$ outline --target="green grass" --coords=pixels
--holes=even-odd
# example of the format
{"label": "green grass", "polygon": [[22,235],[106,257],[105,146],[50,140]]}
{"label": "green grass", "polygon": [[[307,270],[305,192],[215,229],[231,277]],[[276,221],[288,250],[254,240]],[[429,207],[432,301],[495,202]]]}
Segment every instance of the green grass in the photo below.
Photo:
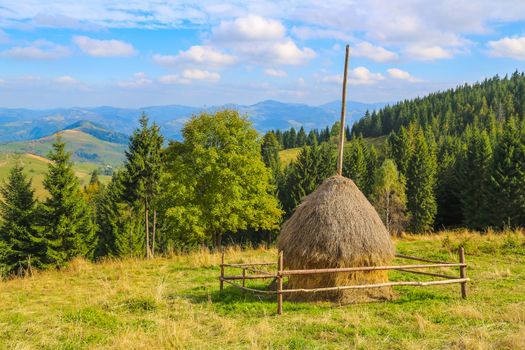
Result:
{"label": "green grass", "polygon": [[280,160],[283,165],[286,165],[290,163],[295,160],[298,156],[301,150],[301,148],[293,148],[289,149],[286,149],[279,152],[279,154]]}
{"label": "green grass", "polygon": [[[21,162],[24,166],[26,175],[32,179],[32,183],[35,190],[36,197],[42,199],[47,195],[42,183],[46,172],[47,172],[49,160],[48,159],[30,154],[18,154],[0,153],[0,183],[3,183],[7,178],[11,169],[17,162]],[[95,163],[79,162],[74,165],[75,174],[79,179],[82,186],[88,183],[91,176],[92,171],[100,167],[100,165]],[[99,178],[103,183],[109,182],[110,177],[101,175]]]}
{"label": "green grass", "polygon": [[[122,144],[112,143],[98,139],[93,136],[78,130],[65,130],[60,133],[64,142],[66,143],[66,150],[72,153],[72,161],[79,162],[98,163],[100,165],[108,164],[114,166],[120,165],[124,158],[124,152],[127,146]],[[55,140],[55,135],[51,135],[37,140],[14,142],[0,145],[0,153],[30,153],[46,157],[52,147],[52,144]]]}
{"label": "green grass", "polygon": [[[457,260],[455,249],[461,244],[465,246],[468,265],[467,274],[473,280],[468,284],[469,299],[460,299],[459,285],[395,288],[398,297],[395,301],[342,306],[325,303],[284,303],[284,314],[277,317],[275,299],[244,293],[227,286],[222,294],[218,291],[219,255],[203,251],[187,255],[158,258],[148,261],[135,260],[113,261],[93,264],[80,260],[74,261],[67,270],[44,272],[30,278],[0,282],[0,349],[161,349],[168,348],[201,349],[341,349],[525,349],[525,237],[522,232],[484,235],[448,232],[432,236],[408,236],[396,241],[397,252],[438,259]],[[276,250],[240,250],[236,248],[227,250],[226,258],[228,262],[276,261]],[[395,271],[389,275],[392,280],[402,280],[408,277]],[[411,274],[410,279],[426,279]]]}

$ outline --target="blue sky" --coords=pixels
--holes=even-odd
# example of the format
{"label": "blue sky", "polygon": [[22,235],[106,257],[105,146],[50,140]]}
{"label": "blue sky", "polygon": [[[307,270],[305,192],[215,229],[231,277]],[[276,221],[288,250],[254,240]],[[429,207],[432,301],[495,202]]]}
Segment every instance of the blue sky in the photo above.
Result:
{"label": "blue sky", "polygon": [[197,106],[230,103],[249,104],[267,99],[316,105],[339,99],[345,43],[351,47],[348,99],[364,102],[385,102],[418,96],[498,74],[503,75],[525,69],[525,0],[392,1],[382,0],[360,1],[338,0],[310,1],[210,1],[78,0],[74,1],[0,0],[0,107],[40,108],[108,105],[126,107],[171,104],[180,104]]}

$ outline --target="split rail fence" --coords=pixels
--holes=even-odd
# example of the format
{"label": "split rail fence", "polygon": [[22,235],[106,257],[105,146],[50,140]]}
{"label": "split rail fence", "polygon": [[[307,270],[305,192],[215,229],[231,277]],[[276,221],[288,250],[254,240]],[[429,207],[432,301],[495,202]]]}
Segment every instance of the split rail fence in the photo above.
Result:
{"label": "split rail fence", "polygon": [[[283,251],[278,252],[278,262],[239,263],[233,264],[224,262],[224,250],[222,253],[220,269],[220,290],[222,293],[225,282],[239,289],[256,293],[277,295],[277,314],[282,315],[283,294],[303,292],[311,293],[352,289],[378,288],[392,286],[429,286],[459,283],[462,298],[467,298],[466,284],[470,279],[466,277],[466,265],[463,246],[458,249],[459,262],[445,262],[405,255],[396,254],[396,258],[425,262],[430,264],[396,265],[390,266],[376,266],[296,270],[285,270],[283,263]],[[370,271],[375,271],[379,270],[391,270],[442,278],[442,280],[422,281],[404,281],[370,284],[326,287],[310,289],[283,289],[283,281],[286,276],[300,275]],[[254,280],[256,279],[270,279],[277,282],[277,290],[264,290],[246,287],[246,280]],[[440,268],[445,267],[459,267],[459,276],[423,271],[418,271],[421,269]],[[242,269],[242,275],[225,275],[225,268]],[[277,265],[276,272],[266,271],[262,268]],[[242,281],[241,285],[234,281]]]}

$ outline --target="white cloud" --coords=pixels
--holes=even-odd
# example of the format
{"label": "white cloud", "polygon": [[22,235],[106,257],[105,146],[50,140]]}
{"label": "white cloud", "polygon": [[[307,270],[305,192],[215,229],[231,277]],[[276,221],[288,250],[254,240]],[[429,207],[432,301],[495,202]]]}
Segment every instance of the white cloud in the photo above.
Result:
{"label": "white cloud", "polygon": [[54,79],[54,82],[61,85],[72,85],[77,83],[77,80],[70,76],[61,76]]}
{"label": "white cloud", "polygon": [[333,29],[328,29],[315,27],[297,26],[292,27],[292,32],[294,35],[302,40],[319,39],[335,39],[343,41],[348,41],[352,39],[352,36],[341,31]]}
{"label": "white cloud", "polygon": [[286,29],[279,21],[272,19],[266,19],[260,16],[254,15],[249,15],[245,17],[241,17],[231,21],[223,21],[216,27],[212,29],[212,34],[214,39],[220,41],[232,42],[247,41],[265,41],[278,40],[284,37]]}
{"label": "white cloud", "polygon": [[160,83],[168,85],[173,84],[188,84],[196,80],[200,81],[215,82],[219,80],[220,76],[218,73],[205,70],[195,69],[185,69],[181,75],[173,74],[165,75],[158,78],[158,80]]}
{"label": "white cloud", "polygon": [[414,83],[419,82],[423,81],[422,80],[412,76],[409,72],[405,71],[395,68],[389,68],[391,69],[387,69],[388,74],[391,78],[396,79],[403,80]]}
{"label": "white cloud", "polygon": [[187,51],[181,51],[176,55],[163,55],[157,54],[153,56],[153,59],[156,63],[167,66],[181,64],[200,64],[216,66],[230,65],[236,62],[236,58],[231,55],[223,53],[216,49],[210,46],[197,46],[199,45],[190,47]]}
{"label": "white cloud", "polygon": [[151,85],[153,82],[145,73],[141,72],[138,72],[134,74],[132,79],[124,81],[121,81],[117,83],[118,86],[124,88],[139,88]]}
{"label": "white cloud", "polygon": [[264,74],[268,76],[277,77],[286,77],[287,75],[286,71],[270,68],[266,69],[265,68]]}
{"label": "white cloud", "polygon": [[186,84],[190,83],[190,80],[181,78],[179,75],[174,74],[170,74],[168,75],[164,75],[158,78],[158,80],[160,83],[168,85],[173,84]]}
{"label": "white cloud", "polygon": [[366,42],[362,42],[352,46],[351,49],[350,54],[359,57],[365,57],[377,62],[384,62],[396,60],[399,56],[397,54],[384,48],[379,46],[375,46],[370,43]]}
{"label": "white cloud", "polygon": [[426,61],[440,59],[445,59],[453,57],[453,53],[449,50],[447,50],[439,46],[424,46],[414,45],[407,48],[405,53],[407,57],[418,60],[424,60]]}
{"label": "white cloud", "polygon": [[220,75],[218,73],[205,70],[195,69],[187,69],[183,71],[182,76],[183,78],[191,80],[198,80],[213,81],[217,81],[220,79]]}
{"label": "white cloud", "polygon": [[91,56],[98,57],[106,57],[129,56],[134,55],[136,52],[134,48],[131,44],[122,41],[116,40],[102,40],[94,39],[84,36],[75,36],[73,40],[81,50]]}
{"label": "white cloud", "polygon": [[286,36],[286,30],[283,24],[277,20],[264,18],[259,16],[250,15],[239,19],[222,21],[219,25],[212,29],[212,33],[211,42],[224,47],[231,49],[247,63],[286,65],[296,65],[303,64],[316,56],[316,53],[309,47],[299,48],[293,40]]}
{"label": "white cloud", "polygon": [[13,47],[1,53],[2,56],[16,59],[39,60],[49,60],[61,58],[68,56],[70,54],[70,50],[67,47],[60,45],[44,40],[36,40],[31,45],[25,46]]}
{"label": "white cloud", "polygon": [[[361,66],[353,69],[349,71],[348,78],[348,84],[353,85],[371,85],[385,79],[383,75],[379,73],[374,73],[369,71],[366,67]],[[343,80],[343,74],[337,74],[335,75],[326,75],[321,77],[319,81],[326,83],[338,84],[342,84]]]}
{"label": "white cloud", "polygon": [[374,73],[369,71],[366,67],[361,66],[350,70],[349,75],[348,83],[351,85],[369,85],[374,84],[379,81],[385,78],[379,73]]}
{"label": "white cloud", "polygon": [[495,41],[490,41],[486,44],[490,48],[489,55],[497,57],[505,57],[514,59],[519,60],[525,60],[525,36],[520,37],[505,37],[499,40]]}
{"label": "white cloud", "polygon": [[0,79],[0,86],[5,84],[5,80],[4,79]]}

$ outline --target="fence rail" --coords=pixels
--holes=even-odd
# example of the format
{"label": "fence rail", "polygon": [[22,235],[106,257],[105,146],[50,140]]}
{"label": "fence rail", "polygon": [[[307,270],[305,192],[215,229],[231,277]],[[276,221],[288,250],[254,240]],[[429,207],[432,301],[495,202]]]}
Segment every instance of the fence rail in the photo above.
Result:
{"label": "fence rail", "polygon": [[[466,283],[471,280],[466,277],[466,265],[463,246],[458,249],[459,263],[439,261],[406,255],[396,254],[396,258],[427,262],[431,264],[402,265],[384,266],[373,266],[342,268],[309,269],[305,270],[284,270],[283,257],[283,251],[279,252],[277,263],[269,262],[246,263],[230,264],[224,263],[224,250],[222,253],[221,261],[220,290],[223,291],[223,283],[225,282],[242,290],[256,293],[265,294],[277,295],[277,314],[282,314],[283,294],[288,294],[301,292],[312,293],[318,292],[357,289],[377,288],[395,286],[426,286],[441,285],[459,283],[461,286],[461,297],[466,299],[467,295]],[[431,276],[435,277],[444,278],[444,280],[420,281],[404,281],[370,284],[343,286],[326,287],[305,289],[283,289],[284,277],[296,275],[304,275],[334,273],[343,273],[369,271],[380,271],[382,270],[394,270],[402,272]],[[272,279],[277,282],[277,290],[264,290],[245,287],[245,281],[254,279]],[[432,272],[418,271],[419,269],[440,268],[443,267],[459,267],[459,276],[454,276]],[[226,267],[242,269],[242,275],[234,275],[226,276],[224,272]],[[273,266],[277,264],[277,269],[275,273],[254,268],[254,266]],[[259,275],[248,275],[247,272],[259,273]],[[233,281],[242,280],[242,286]]]}

